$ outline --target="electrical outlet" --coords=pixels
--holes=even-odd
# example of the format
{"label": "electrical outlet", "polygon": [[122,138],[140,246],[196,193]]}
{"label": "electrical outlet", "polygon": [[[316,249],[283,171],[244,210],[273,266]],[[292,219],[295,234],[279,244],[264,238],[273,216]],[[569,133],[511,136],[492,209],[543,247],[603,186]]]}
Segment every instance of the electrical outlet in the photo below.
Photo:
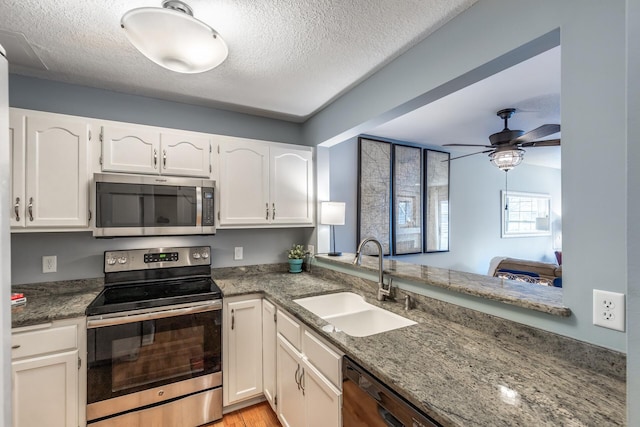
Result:
{"label": "electrical outlet", "polygon": [[42,272],[45,273],[53,273],[57,271],[57,256],[53,255],[54,256],[43,256],[42,259]]}
{"label": "electrical outlet", "polygon": [[624,332],[625,328],[625,294],[599,290],[593,290],[593,324],[596,325]]}
{"label": "electrical outlet", "polygon": [[243,247],[235,247],[234,250],[234,260],[242,260],[243,258]]}
{"label": "electrical outlet", "polygon": [[315,252],[315,250],[314,245],[307,245],[307,250],[310,256],[313,257]]}

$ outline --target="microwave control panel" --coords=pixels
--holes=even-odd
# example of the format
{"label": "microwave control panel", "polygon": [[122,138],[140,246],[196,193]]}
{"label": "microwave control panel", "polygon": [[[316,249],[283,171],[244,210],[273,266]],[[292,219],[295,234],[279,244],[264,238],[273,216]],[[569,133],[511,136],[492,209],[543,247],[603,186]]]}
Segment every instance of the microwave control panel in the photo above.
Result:
{"label": "microwave control panel", "polygon": [[215,216],[214,211],[214,188],[202,188],[202,226],[215,226],[214,220]]}

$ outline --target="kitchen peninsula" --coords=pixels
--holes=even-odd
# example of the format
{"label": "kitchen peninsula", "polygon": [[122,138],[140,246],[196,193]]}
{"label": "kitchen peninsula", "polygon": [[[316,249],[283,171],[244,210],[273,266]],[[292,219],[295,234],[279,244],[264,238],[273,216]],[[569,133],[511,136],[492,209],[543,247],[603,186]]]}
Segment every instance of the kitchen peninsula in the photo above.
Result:
{"label": "kitchen peninsula", "polygon": [[[274,304],[332,345],[359,363],[403,397],[445,426],[578,425],[625,425],[625,355],[414,294],[416,308],[404,312],[402,303],[390,301],[378,302],[375,298],[375,282],[314,265],[311,272],[287,274],[283,265],[212,269],[212,276],[223,291],[225,298],[247,295],[258,295]],[[411,319],[416,325],[357,339],[339,331],[325,332],[326,322],[295,303],[292,299],[348,290],[364,296],[367,302]],[[60,312],[43,298],[31,300],[14,319],[14,326],[23,326],[54,319],[46,311]],[[53,295],[60,289],[70,289],[76,280],[47,287]],[[79,286],[94,296],[95,286],[87,286],[86,281],[77,281]],[[16,287],[29,297],[33,284]],[[78,294],[77,301],[84,300]]]}

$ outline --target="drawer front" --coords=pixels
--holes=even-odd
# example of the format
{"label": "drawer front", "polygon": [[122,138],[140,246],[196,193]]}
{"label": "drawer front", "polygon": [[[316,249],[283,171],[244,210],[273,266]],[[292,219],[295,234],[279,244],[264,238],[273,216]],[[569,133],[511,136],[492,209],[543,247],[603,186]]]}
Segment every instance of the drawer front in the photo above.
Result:
{"label": "drawer front", "polygon": [[296,321],[292,318],[283,313],[281,310],[278,310],[277,315],[277,332],[283,336],[299,351],[301,351],[301,325]]}
{"label": "drawer front", "polygon": [[77,325],[70,325],[68,326],[57,327],[12,334],[12,359],[16,359],[26,357],[78,348],[77,337]]}
{"label": "drawer front", "polygon": [[308,331],[305,331],[303,341],[304,349],[304,353],[309,361],[335,386],[340,390],[342,389],[341,370],[341,363],[342,357],[327,346],[318,338]]}

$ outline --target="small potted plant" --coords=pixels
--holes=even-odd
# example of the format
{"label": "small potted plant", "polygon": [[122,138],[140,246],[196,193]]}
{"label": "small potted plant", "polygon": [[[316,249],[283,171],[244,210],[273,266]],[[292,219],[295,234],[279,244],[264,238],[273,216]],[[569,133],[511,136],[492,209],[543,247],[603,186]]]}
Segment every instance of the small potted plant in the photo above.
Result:
{"label": "small potted plant", "polygon": [[298,245],[294,244],[291,249],[288,250],[289,272],[292,273],[298,273],[302,272],[302,266],[303,260],[305,256],[305,251],[303,245]]}

